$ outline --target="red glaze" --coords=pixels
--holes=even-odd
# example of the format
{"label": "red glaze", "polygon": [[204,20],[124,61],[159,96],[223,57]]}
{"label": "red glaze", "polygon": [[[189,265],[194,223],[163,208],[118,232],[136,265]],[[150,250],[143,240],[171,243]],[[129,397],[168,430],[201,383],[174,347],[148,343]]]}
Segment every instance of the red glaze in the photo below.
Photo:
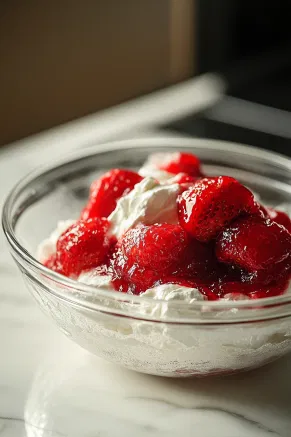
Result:
{"label": "red glaze", "polygon": [[252,193],[235,179],[227,176],[219,176],[221,177],[205,178],[197,181],[195,185],[182,193],[178,200],[178,207],[180,223],[188,233],[198,240],[205,242],[209,241],[214,238],[235,218],[244,213],[259,213],[259,206],[255,201]]}
{"label": "red glaze", "polygon": [[[279,295],[284,293],[288,286],[289,278],[283,278],[282,280],[275,282],[268,284],[270,285],[248,283],[238,282],[219,282],[212,284],[209,288],[215,295],[221,298],[228,294],[238,295],[242,294],[247,296],[252,299],[268,297]],[[207,291],[204,293],[207,294]]]}
{"label": "red glaze", "polygon": [[113,169],[104,174],[103,176],[93,182],[90,189],[90,195],[88,205],[82,210],[81,217],[82,220],[96,217],[108,217],[115,208],[118,199],[132,190],[136,184],[140,182],[143,178],[137,173],[129,170],[117,169]]}

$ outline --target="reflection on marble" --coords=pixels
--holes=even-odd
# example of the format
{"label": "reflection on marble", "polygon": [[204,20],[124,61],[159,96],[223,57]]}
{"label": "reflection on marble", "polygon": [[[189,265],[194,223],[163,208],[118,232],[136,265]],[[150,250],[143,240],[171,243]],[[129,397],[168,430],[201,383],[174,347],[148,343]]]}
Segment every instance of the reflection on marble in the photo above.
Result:
{"label": "reflection on marble", "polygon": [[68,343],[65,349],[65,358],[60,359],[64,352],[64,344],[58,349],[54,347],[49,355],[37,369],[25,403],[24,412],[27,435],[30,437],[38,435],[35,429],[47,429],[47,437],[53,429],[61,435],[69,436],[92,435],[98,430],[98,435],[155,436],[175,436],[183,429],[183,436],[192,436],[194,427],[199,427],[199,435],[212,436],[223,435],[235,436],[248,435],[256,436],[275,435],[287,436],[291,427],[290,406],[288,400],[291,387],[291,383],[277,381],[276,372],[284,370],[288,379],[290,359],[284,359],[279,363],[251,373],[234,377],[193,380],[176,380],[144,375],[120,368],[91,356],[86,352]]}
{"label": "reflection on marble", "polygon": [[[94,357],[63,336],[57,329],[41,312],[26,290],[18,272],[4,246],[4,236],[0,232],[0,345],[1,349],[0,368],[0,437],[173,437],[177,435],[207,437],[268,437],[272,436],[291,437],[291,355],[256,371],[229,377],[202,379],[168,379],[135,373]],[[8,181],[5,190],[15,182],[10,171],[12,164],[15,170],[16,161],[6,154],[2,160],[0,155],[0,175],[6,174]],[[14,171],[16,178],[40,162],[25,159],[18,164],[20,172]],[[0,193],[0,204],[4,196],[3,189]]]}

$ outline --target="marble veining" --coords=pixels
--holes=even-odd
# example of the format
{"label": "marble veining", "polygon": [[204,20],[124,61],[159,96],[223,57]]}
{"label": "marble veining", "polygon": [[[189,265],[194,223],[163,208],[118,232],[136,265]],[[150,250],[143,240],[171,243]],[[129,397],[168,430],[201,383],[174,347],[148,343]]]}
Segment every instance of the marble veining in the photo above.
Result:
{"label": "marble veining", "polygon": [[[228,377],[200,379],[169,379],[140,374],[119,367],[91,355],[67,339],[42,313],[27,291],[17,270],[4,245],[4,235],[0,232],[0,345],[1,349],[0,368],[0,437],[172,437],[180,435],[187,437],[197,436],[202,437],[291,437],[291,356],[287,356],[270,365],[258,370]],[[0,174],[8,184],[0,184],[0,207],[8,188],[15,184],[15,179],[23,175],[40,163],[42,159],[36,150],[27,150],[21,160],[13,148],[10,153],[0,151]]]}

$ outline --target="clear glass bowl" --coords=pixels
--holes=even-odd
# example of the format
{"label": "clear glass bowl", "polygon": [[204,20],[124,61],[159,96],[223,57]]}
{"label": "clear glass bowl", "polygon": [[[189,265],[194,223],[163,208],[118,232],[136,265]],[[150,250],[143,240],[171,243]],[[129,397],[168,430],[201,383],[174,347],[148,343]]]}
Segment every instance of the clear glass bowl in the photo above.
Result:
{"label": "clear glass bowl", "polygon": [[[78,217],[81,209],[86,202],[90,183],[101,172],[113,167],[137,168],[151,151],[171,151],[180,150],[191,151],[200,157],[207,174],[228,174],[236,177],[258,194],[267,205],[291,204],[291,161],[284,157],[257,149],[224,142],[195,139],[160,138],[158,139],[128,140],[91,148],[32,174],[18,184],[10,194],[5,204],[3,214],[3,225],[12,256],[17,264],[30,291],[44,312],[54,319],[59,328],[74,341],[94,354],[134,370],[157,375],[185,377],[195,375],[203,376],[211,374],[231,373],[260,366],[291,351],[291,294],[266,299],[230,302],[223,301],[186,303],[182,301],[165,302],[94,288],[64,277],[47,269],[34,258],[37,246],[56,226],[58,220]],[[166,304],[169,311],[163,311]]]}

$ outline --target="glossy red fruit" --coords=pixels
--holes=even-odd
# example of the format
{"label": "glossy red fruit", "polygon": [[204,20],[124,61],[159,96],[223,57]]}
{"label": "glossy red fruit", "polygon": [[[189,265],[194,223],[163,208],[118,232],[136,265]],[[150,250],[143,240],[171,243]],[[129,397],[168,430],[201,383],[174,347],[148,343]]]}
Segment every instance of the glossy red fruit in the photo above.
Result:
{"label": "glossy red fruit", "polygon": [[126,232],[121,242],[121,249],[128,261],[137,263],[140,268],[149,268],[161,272],[169,271],[173,272],[184,257],[190,239],[184,229],[179,225],[168,224],[156,224],[149,226],[139,226]]}
{"label": "glossy red fruit", "polygon": [[198,240],[203,242],[207,242],[214,238],[235,218],[244,213],[258,213],[259,207],[254,198],[252,193],[235,179],[227,176],[218,176],[220,177],[206,178],[197,181],[194,186],[183,192],[178,199],[178,204],[179,220],[182,227],[191,235]]}
{"label": "glossy red fruit", "polygon": [[270,208],[266,208],[269,218],[278,224],[284,226],[291,234],[291,221],[289,217],[286,213]]}
{"label": "glossy red fruit", "polygon": [[113,169],[104,174],[103,176],[93,182],[90,189],[90,195],[88,205],[82,210],[81,217],[82,220],[96,217],[108,217],[115,208],[118,199],[132,190],[136,184],[140,182],[143,178],[137,173],[133,171],[121,169]]}
{"label": "glossy red fruit", "polygon": [[61,266],[63,275],[71,277],[77,277],[82,271],[96,267],[100,265],[104,262],[110,251],[111,247],[114,242],[112,238],[108,236],[107,232],[109,227],[107,219],[97,218],[78,221],[66,230],[59,238],[57,244],[57,259]]}
{"label": "glossy red fruit", "polygon": [[149,163],[155,166],[161,170],[163,170],[173,174],[184,173],[196,177],[202,177],[201,164],[199,158],[191,153],[175,152],[176,153],[155,154],[151,155],[149,159]]}
{"label": "glossy red fruit", "polygon": [[278,275],[281,269],[286,269],[286,263],[291,262],[291,235],[285,228],[268,219],[263,219],[259,217],[252,216],[238,219],[222,232],[218,238],[216,244],[216,254],[219,261],[234,264],[250,272],[256,272],[265,269],[267,274],[274,269]]}
{"label": "glossy red fruit", "polygon": [[147,268],[140,266],[136,263],[134,259],[128,259],[119,247],[113,257],[111,269],[112,273],[112,283],[114,287],[117,291],[124,292],[131,294],[139,294],[143,292],[152,287],[160,282],[161,274],[157,271],[152,270],[151,268]]}
{"label": "glossy red fruit", "polygon": [[248,282],[254,284],[269,284],[275,280],[281,280],[281,278],[289,275],[291,271],[291,258],[289,255],[285,260],[278,263],[274,263],[273,265],[269,265],[268,268],[258,270],[250,272],[248,272],[245,270],[241,277],[243,282]]}
{"label": "glossy red fruit", "polygon": [[177,272],[177,276],[187,279],[196,281],[196,283],[208,283],[212,282],[219,277],[221,273],[221,269],[217,260],[215,256],[214,244],[212,242],[209,244],[202,243],[197,240],[191,238],[188,244],[185,252],[183,258],[181,257],[178,267]]}
{"label": "glossy red fruit", "polygon": [[[180,225],[164,224],[156,224],[149,226],[139,226],[126,232],[119,244],[113,262],[113,268],[114,286],[121,291],[128,291],[132,293],[137,294],[146,290],[161,282],[165,276],[177,274],[183,263],[186,259],[190,263],[187,257],[189,248],[190,238]],[[198,257],[198,253],[194,253],[192,257]],[[201,243],[197,242],[198,246]]]}

